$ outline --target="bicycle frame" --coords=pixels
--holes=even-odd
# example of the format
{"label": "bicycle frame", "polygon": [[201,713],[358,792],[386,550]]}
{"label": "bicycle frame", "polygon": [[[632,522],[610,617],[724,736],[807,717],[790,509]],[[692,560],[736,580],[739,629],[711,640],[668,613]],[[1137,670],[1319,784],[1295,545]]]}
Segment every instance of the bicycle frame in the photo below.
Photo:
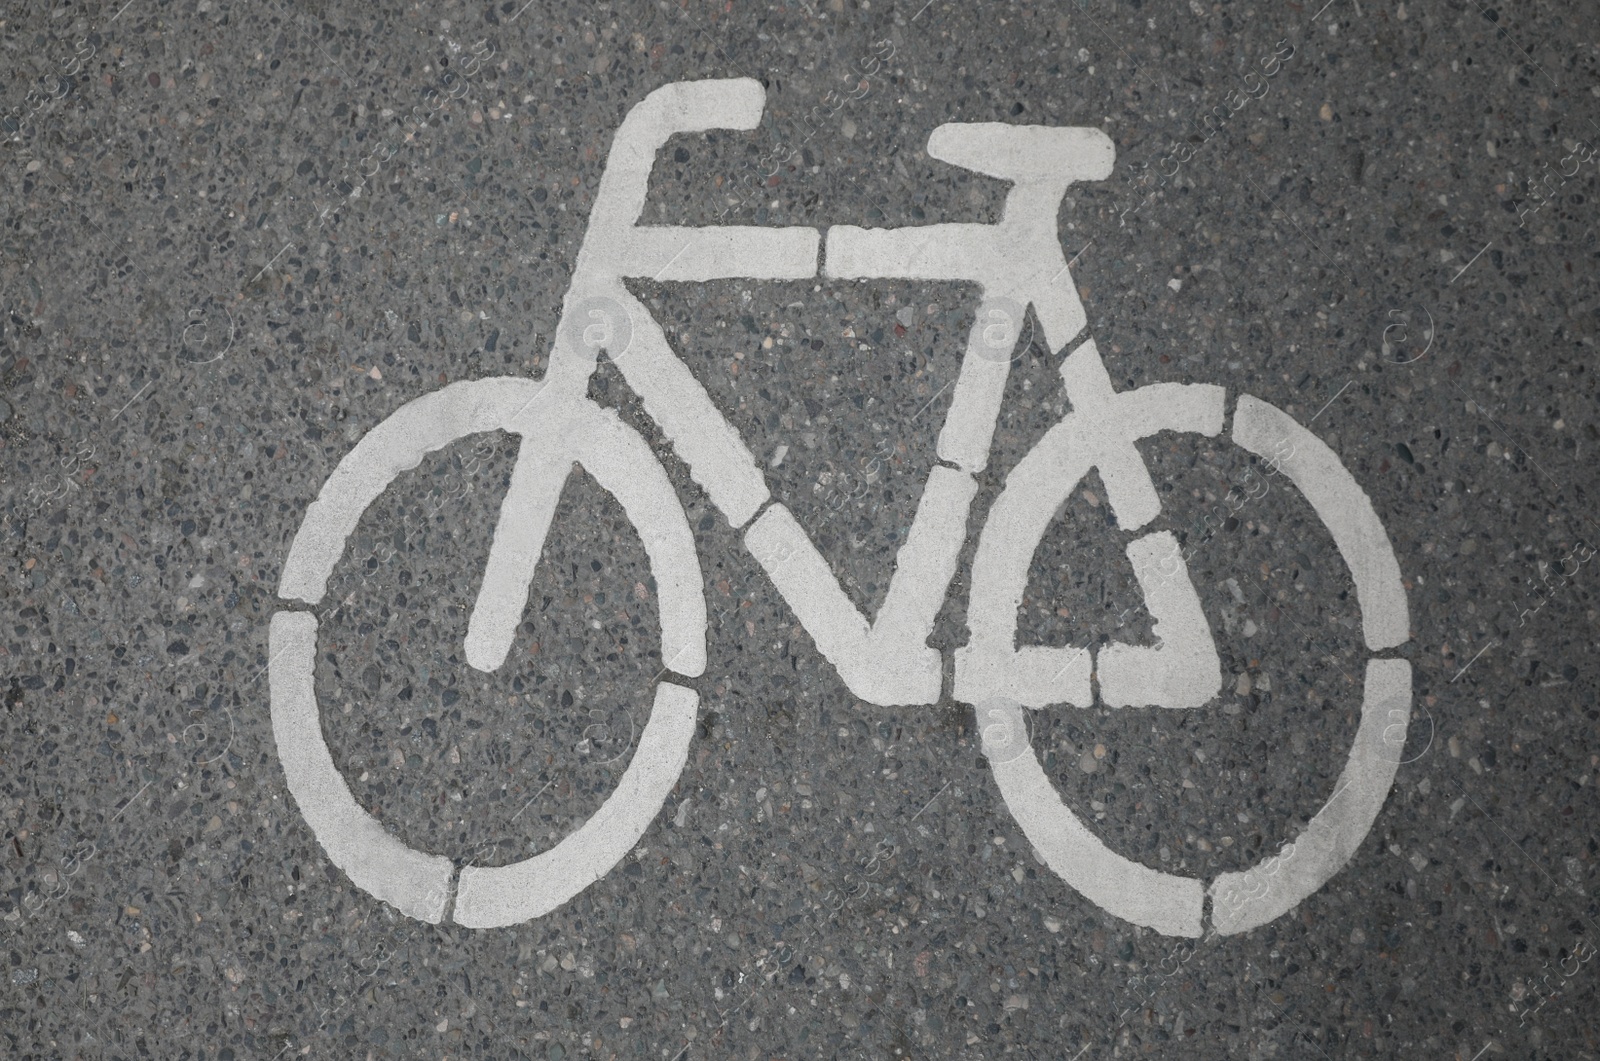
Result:
{"label": "bicycle frame", "polygon": [[[1012,356],[1031,305],[1055,354],[1083,329],[1086,317],[1056,236],[1058,204],[1072,181],[1109,177],[1115,148],[1100,130],[978,124],[940,126],[929,139],[930,156],[1013,182],[999,224],[943,224],[887,230],[834,226],[823,240],[817,228],[638,226],[654,157],[671,136],[687,132],[756,128],[764,105],[764,89],[752,79],[670,84],[654,91],[631,110],[616,134],[563,308],[543,388],[527,416],[546,415],[552,403],[583,401],[607,334],[589,338],[584,323],[614,304],[625,317],[599,325],[631,332],[631,344],[607,352],[702,489],[734,528],[856,697],[880,706],[935,704],[942,693],[943,662],[926,641],[953,579],[980,473],[985,469]],[[871,623],[849,601],[831,568],[788,509],[772,499],[757,460],[668,342],[653,316],[627,291],[624,280],[699,281],[733,278],[797,280],[820,276],[832,279],[905,278],[974,282],[982,295],[928,479],[881,607]],[[495,669],[504,658],[521,608],[495,605],[505,585],[527,586],[538,553],[507,548],[492,553],[468,637],[468,659],[483,669]],[[513,483],[502,512],[532,512],[540,486],[530,477]]]}
{"label": "bicycle frame", "polygon": [[[1113,148],[1096,129],[943,125],[929,138],[929,155],[1013,183],[999,224],[936,224],[902,229],[637,226],[655,153],[676,133],[756,126],[765,97],[754,80],[668,84],[634,107],[617,132],[544,377],[461,380],[410,401],[372,428],[340,462],[309,507],[284,563],[268,645],[273,731],[291,794],[320,842],[356,885],[418,919],[482,928],[514,924],[552,912],[615,867],[655,819],[686,765],[700,695],[663,675],[700,676],[707,663],[703,571],[680,496],[642,435],[586,396],[601,349],[617,366],[697,481],[745,543],[856,697],[879,706],[934,704],[943,692],[943,660],[925,641],[951,584],[995,428],[1013,351],[1030,306],[1057,355],[1081,332],[1086,319],[1056,238],[1055,211],[1070,182],[1109,176]],[[579,463],[615,498],[638,533],[656,582],[662,654],[648,722],[613,793],[591,817],[552,848],[503,867],[463,866],[405,845],[354,799],[321,733],[315,678],[319,602],[361,516],[398,476],[456,440],[499,429],[523,436],[466,636],[467,663],[485,671],[504,664],[572,462]],[[1118,529],[1137,532],[1161,512],[1161,497],[1135,442],[1165,430],[1217,436],[1225,421],[1224,387],[1161,382],[1118,393],[1091,338],[1063,359],[1058,373],[1071,408],[1009,472],[977,538],[966,618],[970,638],[954,657],[954,698],[975,707],[985,753],[1010,813],[1046,864],[1077,891],[1116,916],[1170,935],[1199,936],[1209,895],[1218,932],[1240,932],[1279,916],[1335,874],[1373,825],[1400,761],[1383,753],[1410,717],[1410,666],[1404,659],[1369,658],[1361,723],[1336,792],[1279,858],[1211,882],[1156,870],[1111,851],[1064,805],[1027,740],[1023,709],[1053,706],[1200,708],[1221,690],[1220,658],[1176,538],[1169,531],[1146,532],[1125,547],[1154,623],[1155,644],[1079,648],[1017,644],[1017,617],[1033,555],[1057,510],[1091,468],[1098,469]],[[623,281],[645,275],[658,280],[900,278],[976,282],[982,295],[930,472],[883,605],[871,623],[851,605],[830,568],[785,505],[773,501],[754,457]],[[1282,411],[1246,393],[1234,404],[1232,440],[1293,481],[1328,528],[1356,583],[1367,648],[1380,653],[1410,639],[1399,563],[1369,499],[1332,450]]]}

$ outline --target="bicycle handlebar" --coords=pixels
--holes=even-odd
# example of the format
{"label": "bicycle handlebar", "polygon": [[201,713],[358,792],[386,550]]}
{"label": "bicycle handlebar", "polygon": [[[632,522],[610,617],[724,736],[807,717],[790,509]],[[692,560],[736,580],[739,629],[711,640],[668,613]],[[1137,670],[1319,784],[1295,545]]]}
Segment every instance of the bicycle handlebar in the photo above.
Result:
{"label": "bicycle handlebar", "polygon": [[639,217],[648,189],[648,180],[658,151],[673,135],[722,129],[746,131],[758,126],[765,104],[765,88],[752,78],[670,83],[655,89],[629,111],[614,137],[590,220],[590,228],[619,231],[631,228]]}
{"label": "bicycle handlebar", "polygon": [[[1055,224],[1060,203],[1071,183],[1108,177],[1116,150],[1104,132],[1090,127],[1017,126],[1000,123],[950,123],[935,128],[926,148],[932,158],[1013,183],[999,224],[954,223],[888,230],[833,226],[827,234],[826,274],[837,278],[892,277],[977,281],[991,294],[1034,306],[1055,349],[1083,327],[1083,311],[1067,271]],[[759,124],[767,93],[753,78],[671,83],[656,89],[631,109],[616,133],[574,272],[591,284],[610,286],[623,277],[645,276],[668,280],[706,280],[735,276],[792,280],[817,275],[819,230],[809,227],[727,227],[697,228],[639,225],[656,156],[672,135],[716,129],[751,130]]]}

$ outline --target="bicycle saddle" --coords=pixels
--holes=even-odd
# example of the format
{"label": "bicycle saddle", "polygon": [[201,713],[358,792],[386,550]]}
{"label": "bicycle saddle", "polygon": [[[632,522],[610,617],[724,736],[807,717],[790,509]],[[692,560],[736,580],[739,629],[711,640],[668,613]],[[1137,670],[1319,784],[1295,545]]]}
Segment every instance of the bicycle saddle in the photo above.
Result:
{"label": "bicycle saddle", "polygon": [[926,148],[931,157],[981,174],[1022,184],[1049,184],[1062,187],[1077,181],[1096,181],[1108,178],[1112,171],[1116,148],[1108,136],[1098,128],[1029,126],[998,123],[950,123],[934,128]]}

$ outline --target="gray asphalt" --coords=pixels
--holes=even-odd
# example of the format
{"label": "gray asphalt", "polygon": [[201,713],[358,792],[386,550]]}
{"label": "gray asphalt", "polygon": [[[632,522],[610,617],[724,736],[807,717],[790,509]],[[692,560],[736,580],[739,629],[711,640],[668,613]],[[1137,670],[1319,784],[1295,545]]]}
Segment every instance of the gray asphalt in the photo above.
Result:
{"label": "gray asphalt", "polygon": [[[1596,1058],[1597,904],[1596,508],[1600,14],[1586,4],[1228,2],[563,4],[17,3],[0,11],[0,554],[0,814],[6,834],[0,902],[0,1053],[22,1058],[1430,1058]],[[769,94],[759,130],[678,137],[660,155],[643,219],[657,224],[898,226],[998,219],[1005,186],[928,158],[927,136],[946,121],[1097,126],[1117,144],[1113,177],[1068,191],[1059,236],[1115,388],[1203,381],[1279,405],[1339,454],[1389,532],[1408,592],[1414,709],[1389,800],[1343,870],[1291,912],[1246,934],[1184,942],[1120,920],[1071,889],[1035,855],[998,791],[969,705],[886,709],[854,698],[608,362],[589,390],[652,443],[685,505],[701,558],[711,629],[696,731],[681,780],[631,855],[565,907],[517,927],[483,930],[411,920],[355,886],[330,860],[291,799],[272,732],[267,639],[283,562],[308,505],[354,443],[406,402],[461,379],[540,375],[614,132],[631,106],[661,84],[716,77],[757,77]],[[508,665],[488,676],[465,666],[461,644],[517,446],[499,432],[431,455],[366,513],[322,605],[316,681],[325,737],[356,799],[408,845],[471,865],[504,865],[547,849],[602,806],[638,740],[661,669],[656,594],[643,547],[617,502],[579,471],[564,494]],[[1055,708],[1030,714],[1030,741],[1063,799],[1109,847],[1151,867],[1210,879],[1276,852],[1333,794],[1360,715],[1361,615],[1339,552],[1309,505],[1224,438],[1165,435],[1142,446],[1216,637],[1225,692],[1198,712]],[[734,281],[632,284],[864,611],[878,607],[919,499],[977,299],[970,284]],[[1151,622],[1094,475],[1066,502],[1034,559],[1018,640],[1055,645],[1151,640]],[[1056,355],[1032,332],[1020,345],[961,567],[930,644],[961,647],[975,536],[1007,473],[1065,411]]]}

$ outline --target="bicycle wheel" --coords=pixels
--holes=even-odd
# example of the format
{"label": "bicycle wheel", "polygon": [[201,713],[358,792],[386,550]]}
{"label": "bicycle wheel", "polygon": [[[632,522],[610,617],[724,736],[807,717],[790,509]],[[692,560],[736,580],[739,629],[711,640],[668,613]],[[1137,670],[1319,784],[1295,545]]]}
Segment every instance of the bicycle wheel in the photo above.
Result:
{"label": "bicycle wheel", "polygon": [[[1083,461],[1060,459],[1062,423],[1045,436],[1010,474],[984,525],[974,560],[969,624],[973,646],[957,655],[957,696],[975,706],[987,758],[1008,810],[1046,864],[1081,895],[1126,921],[1173,936],[1198,937],[1203,933],[1209,898],[1211,926],[1222,936],[1270,923],[1316,891],[1344,866],[1370,830],[1394,780],[1411,706],[1411,667],[1405,659],[1376,655],[1367,662],[1360,723],[1334,793],[1284,852],[1244,871],[1223,873],[1211,882],[1153,869],[1112,851],[1064,804],[1026,736],[1024,707],[1042,707],[1037,691],[1055,689],[1054,701],[1088,706],[1090,666],[1086,651],[1015,647],[1018,607],[1026,587],[1029,567],[1052,514],[1089,470]],[[1248,452],[1268,459],[1301,492],[1328,529],[1355,583],[1367,650],[1375,654],[1409,641],[1408,610],[1394,549],[1365,492],[1328,446],[1280,409],[1244,394],[1234,408],[1232,440]],[[1186,430],[1176,390],[1168,403],[1157,389],[1171,384],[1142,388],[1130,395],[1146,396],[1163,429]]]}
{"label": "bicycle wheel", "polygon": [[[530,581],[570,467],[579,463],[617,500],[642,540],[658,590],[663,668],[693,678],[705,669],[706,612],[701,573],[686,515],[661,465],[641,437],[611,412],[590,402],[547,399],[540,381],[506,377],[454,383],[405,405],[369,432],[339,464],[307,511],[285,561],[278,596],[316,607],[361,515],[401,472],[416,467],[426,455],[472,434],[503,429],[523,437],[518,462],[502,510],[468,634],[468,662],[485,671],[498,667],[525,605]],[[269,676],[273,731],[291,795],[329,857],[357,886],[419,920],[485,928],[515,924],[554,910],[611,870],[629,852],[658,813],[685,765],[699,705],[696,691],[665,680],[657,684],[650,718],[617,788],[585,823],[551,849],[506,867],[464,867],[457,881],[452,858],[409,848],[356,803],[324,740],[314,683],[318,615],[312,610],[282,609],[273,616],[270,629]]]}

